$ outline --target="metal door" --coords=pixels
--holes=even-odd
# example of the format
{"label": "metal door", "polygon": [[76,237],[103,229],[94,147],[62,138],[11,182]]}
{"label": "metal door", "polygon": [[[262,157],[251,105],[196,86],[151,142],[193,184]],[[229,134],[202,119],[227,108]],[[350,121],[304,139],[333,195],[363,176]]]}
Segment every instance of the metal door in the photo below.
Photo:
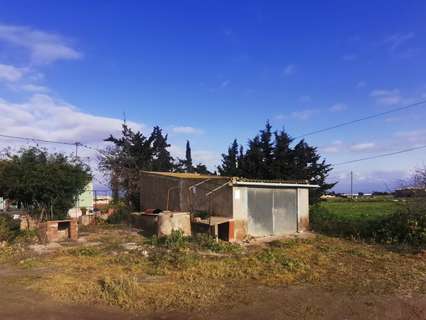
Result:
{"label": "metal door", "polygon": [[248,233],[253,236],[264,236],[273,234],[274,230],[273,225],[273,217],[272,213],[273,199],[273,193],[271,189],[254,188],[250,188],[247,190],[248,220]]}
{"label": "metal door", "polygon": [[297,190],[293,189],[274,189],[273,192],[273,235],[279,235],[288,233],[292,233],[297,231]]}

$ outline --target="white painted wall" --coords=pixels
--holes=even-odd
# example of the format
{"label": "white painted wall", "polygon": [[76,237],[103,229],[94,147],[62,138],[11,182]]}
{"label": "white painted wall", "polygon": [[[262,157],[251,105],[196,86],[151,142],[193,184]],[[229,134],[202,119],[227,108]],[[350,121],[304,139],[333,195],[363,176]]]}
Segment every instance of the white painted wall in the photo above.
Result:
{"label": "white painted wall", "polygon": [[233,218],[237,220],[247,220],[248,218],[247,205],[247,187],[235,187],[235,185],[232,189],[233,193]]}
{"label": "white painted wall", "polygon": [[298,231],[305,231],[306,229],[307,228],[303,228],[303,225],[307,224],[306,223],[306,221],[309,222],[309,189],[305,188],[298,188],[298,193],[297,197],[298,201]]}

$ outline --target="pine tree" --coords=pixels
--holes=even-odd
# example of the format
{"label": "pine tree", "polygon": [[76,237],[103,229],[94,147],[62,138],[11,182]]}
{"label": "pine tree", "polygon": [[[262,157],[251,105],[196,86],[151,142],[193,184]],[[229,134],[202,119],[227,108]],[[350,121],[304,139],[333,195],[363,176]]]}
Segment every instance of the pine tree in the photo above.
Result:
{"label": "pine tree", "polygon": [[262,164],[258,169],[260,171],[259,174],[265,179],[272,179],[274,178],[272,170],[273,160],[273,153],[274,145],[272,139],[272,130],[271,132],[272,127],[268,120],[265,125],[265,129],[260,131],[260,143],[263,155]]}
{"label": "pine tree", "polygon": [[259,135],[256,135],[253,139],[249,140],[248,148],[244,156],[243,176],[247,178],[260,179],[264,179],[262,173],[264,171],[259,169],[263,167],[263,163],[264,155],[261,141]]}
{"label": "pine tree", "polygon": [[273,150],[273,159],[272,166],[273,178],[281,180],[289,179],[293,170],[293,156],[292,151],[290,145],[293,140],[284,130],[274,132],[275,144]]}
{"label": "pine tree", "polygon": [[[319,188],[312,190],[311,195],[311,203],[319,200],[320,195],[333,187],[336,183],[327,183],[326,180],[332,168],[318,153],[317,149],[309,145],[303,140],[298,143],[292,149],[291,145],[294,140],[283,130],[272,133],[270,123],[266,122],[265,128],[259,134],[249,141],[246,153],[241,145],[237,155],[238,144],[235,141],[228,150],[228,154],[223,154],[222,165],[218,168],[221,175],[231,175],[228,173],[235,169],[239,176],[249,178],[272,180],[306,180],[310,183],[319,185]],[[233,165],[235,158],[237,165]]]}
{"label": "pine tree", "polygon": [[302,139],[294,148],[292,152],[293,154],[293,165],[291,178],[298,179],[308,180],[310,184],[316,184],[321,187],[312,190],[310,196],[311,203],[317,202],[322,194],[333,187],[337,183],[325,183],[329,173],[332,169],[332,165],[327,164],[325,160],[321,160],[321,156],[317,153],[317,148],[310,146]]}
{"label": "pine tree", "polygon": [[171,171],[174,167],[174,163],[173,165],[174,160],[171,156],[169,151],[166,149],[171,146],[167,142],[168,135],[162,135],[162,129],[158,126],[153,128],[151,136],[153,152],[152,169],[154,171]]}
{"label": "pine tree", "polygon": [[222,165],[218,167],[219,174],[223,176],[239,176],[241,172],[240,173],[239,164],[239,156],[238,151],[239,153],[239,147],[238,143],[236,139],[235,138],[232,144],[228,149],[228,150],[227,154],[222,154]]}

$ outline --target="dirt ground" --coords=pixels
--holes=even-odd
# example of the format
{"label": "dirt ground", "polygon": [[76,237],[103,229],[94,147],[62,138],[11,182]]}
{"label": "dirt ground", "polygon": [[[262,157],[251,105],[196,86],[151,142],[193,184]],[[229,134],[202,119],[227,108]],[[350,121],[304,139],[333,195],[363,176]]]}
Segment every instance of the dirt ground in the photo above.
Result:
{"label": "dirt ground", "polygon": [[[426,319],[426,297],[422,296],[407,297],[399,296],[352,296],[345,294],[332,293],[321,289],[293,287],[273,289],[265,287],[253,288],[247,292],[247,302],[234,305],[231,309],[216,306],[204,312],[185,313],[175,312],[136,315],[110,307],[79,305],[68,305],[52,301],[46,297],[40,297],[36,292],[3,282],[0,292],[0,319],[5,320],[72,320],[76,319],[87,320],[99,320],[104,319],[119,320],[154,319],[158,320],[201,319],[311,319],[386,319],[390,320],[397,319]],[[4,274],[1,279],[6,280]]]}
{"label": "dirt ground", "polygon": [[[234,247],[219,247],[203,244],[184,243],[178,248],[148,244],[134,230],[101,228],[87,232],[85,242],[70,245],[64,244],[50,252],[39,253],[19,246],[3,247],[3,257],[0,261],[0,320],[18,319],[51,320],[145,319],[150,320],[216,319],[220,320],[231,319],[392,319],[426,319],[426,255],[422,253],[392,252],[385,247],[326,237],[308,236],[304,239],[276,239],[268,244],[262,239],[240,251],[227,252]],[[133,279],[137,275],[136,283],[115,281],[105,282],[109,287],[105,289],[99,286],[102,279]]]}

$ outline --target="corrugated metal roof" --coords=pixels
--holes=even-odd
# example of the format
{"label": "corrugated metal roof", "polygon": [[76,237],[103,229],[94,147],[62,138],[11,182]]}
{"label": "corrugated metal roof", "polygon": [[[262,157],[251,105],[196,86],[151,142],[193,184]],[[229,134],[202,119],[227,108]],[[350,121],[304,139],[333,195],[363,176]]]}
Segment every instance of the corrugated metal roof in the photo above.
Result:
{"label": "corrugated metal roof", "polygon": [[219,179],[224,180],[229,179],[229,181],[236,185],[262,185],[295,187],[299,186],[314,187],[319,187],[316,185],[310,185],[308,180],[277,180],[255,179],[251,179],[239,177],[220,176],[214,175],[210,175],[194,173],[163,172],[143,171],[143,173],[148,174],[174,178],[179,179],[201,179],[205,180],[210,179]]}
{"label": "corrugated metal roof", "polygon": [[147,174],[163,176],[176,178],[183,179],[230,179],[230,177],[213,175],[200,174],[196,173],[187,173],[169,172],[165,172],[145,171],[141,171],[146,174]]}

